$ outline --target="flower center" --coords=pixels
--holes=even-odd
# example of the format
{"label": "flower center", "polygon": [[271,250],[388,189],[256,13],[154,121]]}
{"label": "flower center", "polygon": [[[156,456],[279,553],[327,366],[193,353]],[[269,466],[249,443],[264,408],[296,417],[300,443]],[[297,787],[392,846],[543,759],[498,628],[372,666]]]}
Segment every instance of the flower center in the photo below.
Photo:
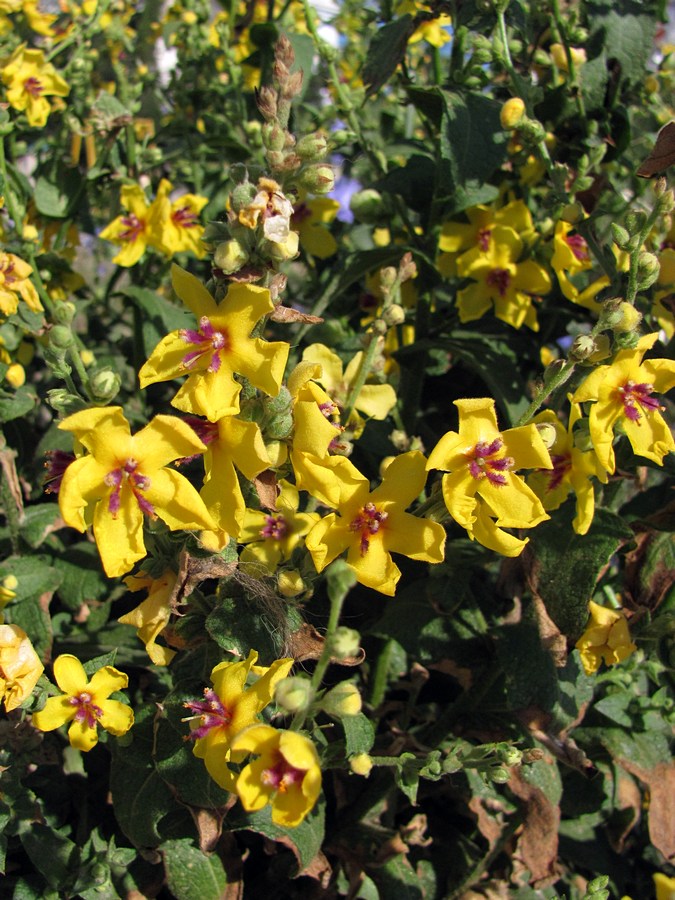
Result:
{"label": "flower center", "polygon": [[180,330],[180,337],[188,344],[196,345],[198,349],[186,354],[183,358],[182,363],[183,368],[191,368],[206,355],[210,354],[210,360],[207,371],[215,373],[219,371],[222,362],[220,353],[228,351],[232,348],[228,331],[216,330],[208,318],[205,316],[200,319],[199,330],[189,329]]}
{"label": "flower center", "polygon": [[346,429],[340,422],[340,411],[338,405],[332,401],[326,401],[318,405],[322,414],[336,430],[338,434],[329,442],[328,451],[339,452],[344,449],[345,445],[340,442],[339,437]]}
{"label": "flower center", "polygon": [[510,470],[514,464],[514,458],[506,456],[499,456],[503,448],[503,442],[500,437],[491,442],[481,441],[476,444],[474,448],[465,454],[469,462],[469,470],[472,476],[479,480],[486,478],[494,485],[501,486],[507,484],[507,479],[504,473]]}
{"label": "flower center", "polygon": [[488,274],[486,280],[487,285],[491,287],[496,287],[500,297],[504,297],[508,289],[511,280],[511,276],[509,270],[501,268],[494,268]]}
{"label": "flower center", "polygon": [[118,468],[107,473],[104,479],[105,484],[112,488],[108,503],[108,508],[114,519],[118,517],[121,505],[121,493],[124,483],[128,485],[142,512],[155,519],[156,515],[152,505],[140,492],[149,490],[151,480],[138,471],[138,462],[130,457]]}
{"label": "flower center", "polygon": [[480,229],[477,236],[478,245],[483,252],[487,252],[489,248],[490,241],[492,229],[490,227],[486,227]]}
{"label": "flower center", "polygon": [[54,449],[45,452],[46,460],[44,464],[46,471],[44,482],[46,493],[58,494],[63,477],[67,468],[76,458],[73,453]]}
{"label": "flower center", "polygon": [[284,538],[288,532],[288,523],[282,514],[276,513],[277,514],[265,516],[265,524],[260,531],[261,538],[270,538],[278,541]]}
{"label": "flower center", "polygon": [[77,707],[74,718],[76,722],[85,723],[87,727],[92,728],[96,727],[97,720],[103,715],[102,709],[93,702],[93,695],[87,691],[83,691],[77,695],[69,697],[68,702],[71,706]]}
{"label": "flower center", "polygon": [[171,217],[176,226],[184,228],[191,228],[199,225],[199,220],[197,214],[188,206],[182,206],[172,212]]}
{"label": "flower center", "polygon": [[306,772],[296,768],[289,764],[284,758],[279,755],[278,761],[272,766],[261,771],[261,782],[276,791],[284,793],[295,784],[300,784],[305,776]]}
{"label": "flower center", "polygon": [[572,251],[573,254],[578,261],[582,263],[588,262],[590,258],[586,241],[580,234],[569,234],[564,237],[565,241]]}
{"label": "flower center", "polygon": [[34,76],[31,76],[24,81],[24,90],[34,98],[39,98],[43,92],[44,88],[39,79]]}
{"label": "flower center", "polygon": [[294,207],[294,211],[291,218],[292,226],[296,229],[301,226],[302,223],[311,216],[311,211],[306,203],[301,203]]}
{"label": "flower center", "polygon": [[388,518],[388,512],[379,509],[372,501],[364,505],[359,513],[351,522],[349,526],[350,531],[360,533],[360,548],[361,556],[365,556],[369,548],[371,537],[378,533]]}
{"label": "flower center", "polygon": [[627,419],[640,424],[641,412],[652,412],[662,409],[657,399],[650,396],[654,389],[653,385],[648,383],[636,383],[630,380],[617,389],[621,396],[624,408],[624,413]]}
{"label": "flower center", "polygon": [[14,261],[6,256],[0,265],[0,283],[4,283],[5,285],[10,286],[17,280],[13,274],[15,266]]}
{"label": "flower center", "polygon": [[134,213],[121,217],[120,221],[123,226],[123,230],[119,232],[119,238],[125,242],[134,242],[145,229],[145,222],[137,217]]}
{"label": "flower center", "polygon": [[219,697],[212,688],[205,688],[203,701],[188,701],[184,703],[185,708],[192,710],[195,715],[182,719],[183,722],[200,720],[201,724],[190,732],[188,739],[196,740],[202,738],[213,728],[229,726],[232,720],[232,713],[224,707]]}
{"label": "flower center", "polygon": [[551,491],[556,489],[562,482],[565,477],[572,467],[571,458],[571,454],[563,454],[557,455],[551,454],[550,456],[553,467],[552,470],[544,470],[548,477],[548,483],[547,490]]}

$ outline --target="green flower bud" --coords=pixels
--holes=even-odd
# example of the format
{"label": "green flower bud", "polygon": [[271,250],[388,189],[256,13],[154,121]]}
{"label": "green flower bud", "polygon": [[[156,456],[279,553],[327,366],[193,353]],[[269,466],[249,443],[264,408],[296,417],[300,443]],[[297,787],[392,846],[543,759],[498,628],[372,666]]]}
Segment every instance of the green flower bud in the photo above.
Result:
{"label": "green flower bud", "polygon": [[397,304],[392,304],[383,311],[382,318],[387,325],[391,327],[402,324],[405,322],[406,315],[403,307]]}
{"label": "green flower bud", "polygon": [[344,626],[339,626],[336,630],[331,639],[331,652],[338,660],[347,659],[358,655],[360,648],[360,643],[361,637],[358,631]]}
{"label": "green flower bud", "polygon": [[529,142],[534,143],[538,143],[546,138],[546,131],[543,125],[539,122],[533,119],[524,116],[518,125],[518,131],[523,138]]}
{"label": "green flower bud", "polygon": [[62,351],[67,350],[74,342],[74,335],[72,329],[64,325],[54,325],[49,332],[49,338],[51,346],[57,350]]}
{"label": "green flower bud", "polygon": [[230,198],[230,202],[232,210],[237,213],[242,209],[250,205],[257,193],[255,185],[247,181],[236,186],[231,193]]}
{"label": "green flower bud", "polygon": [[546,448],[550,450],[553,446],[557,437],[557,432],[555,426],[551,423],[544,422],[536,424],[537,430]]}
{"label": "green flower bud", "polygon": [[280,151],[284,149],[286,138],[286,131],[276,122],[267,122],[262,127],[262,134],[263,144],[267,150]]}
{"label": "green flower bud", "polygon": [[343,682],[330,690],[325,694],[321,701],[321,709],[332,717],[340,719],[346,716],[354,716],[361,712],[362,706],[362,700],[361,695],[356,685],[349,682]]}
{"label": "green flower bud", "polygon": [[504,765],[510,767],[522,764],[523,753],[515,747],[511,746],[501,747],[499,748],[498,755]]}
{"label": "green flower bud", "polygon": [[121,384],[121,378],[112,368],[108,367],[101,369],[90,376],[89,385],[94,398],[99,402],[109,402],[119,391]]}
{"label": "green flower bud", "polygon": [[245,266],[249,259],[249,255],[243,246],[236,240],[232,239],[221,243],[217,245],[214,255],[214,263],[217,268],[227,275],[233,274]]}
{"label": "green flower bud", "polygon": [[462,770],[462,761],[456,756],[451,754],[442,761],[441,767],[444,774],[452,774]]}
{"label": "green flower bud", "polygon": [[631,211],[626,214],[624,222],[626,228],[631,235],[639,234],[644,228],[647,221],[647,217],[645,213],[641,211]]}
{"label": "green flower bud", "polygon": [[326,164],[318,164],[305,169],[301,174],[299,180],[301,185],[310,192],[319,194],[328,193],[333,190],[335,183],[335,176],[334,169],[330,166]]}
{"label": "green flower bud", "polygon": [[569,358],[575,361],[581,362],[587,359],[594,354],[597,349],[595,339],[590,335],[586,335],[582,334],[577,336],[574,340],[570,349]]}
{"label": "green flower bud", "polygon": [[350,200],[349,207],[354,216],[357,221],[367,224],[375,224],[381,221],[387,214],[387,205],[385,199],[376,189],[366,189],[353,194]]}
{"label": "green flower bud", "polygon": [[325,157],[328,150],[328,144],[325,136],[318,132],[307,135],[299,139],[294,150],[303,162],[317,162]]}
{"label": "green flower bud", "polygon": [[56,303],[54,311],[54,318],[57,324],[62,325],[70,325],[76,313],[76,306],[71,302],[63,301]]}
{"label": "green flower bud", "polygon": [[610,226],[612,233],[613,240],[620,249],[626,250],[630,237],[629,232],[622,226],[612,222]]}
{"label": "green flower bud", "polygon": [[646,251],[642,251],[639,255],[638,259],[637,286],[638,290],[645,290],[653,285],[658,278],[660,271],[660,263],[655,254]]}
{"label": "green flower bud", "polygon": [[310,682],[307,678],[300,676],[292,676],[284,679],[277,684],[275,691],[275,702],[285,711],[292,714],[307,710],[313,699],[313,690]]}
{"label": "green flower bud", "polygon": [[622,332],[630,332],[636,330],[642,319],[642,314],[631,304],[623,301],[618,310],[622,318],[613,327],[615,331]]}
{"label": "green flower bud", "polygon": [[501,766],[490,767],[487,774],[491,781],[498,784],[506,784],[510,779],[510,775],[509,770]]}

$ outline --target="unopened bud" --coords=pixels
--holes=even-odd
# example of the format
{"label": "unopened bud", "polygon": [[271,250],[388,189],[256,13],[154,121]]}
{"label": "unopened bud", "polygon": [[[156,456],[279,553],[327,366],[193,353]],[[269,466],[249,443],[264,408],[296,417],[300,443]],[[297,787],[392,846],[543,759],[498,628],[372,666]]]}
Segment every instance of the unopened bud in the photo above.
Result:
{"label": "unopened bud", "polygon": [[523,117],[518,126],[519,133],[523,138],[532,143],[538,143],[546,138],[546,131],[541,123],[533,119],[527,117]]}
{"label": "unopened bud", "polygon": [[67,349],[74,343],[74,336],[72,330],[65,325],[54,325],[49,332],[49,338],[51,346],[62,351]]}
{"label": "unopened bud", "polygon": [[295,148],[297,154],[303,162],[316,162],[324,158],[328,149],[328,145],[325,136],[318,132],[313,134],[307,135],[299,139]]}
{"label": "unopened bud", "polygon": [[288,713],[294,714],[306,710],[309,706],[312,700],[313,692],[310,681],[306,678],[301,676],[292,676],[284,679],[277,684],[275,691],[275,703]]}
{"label": "unopened bud", "polygon": [[299,248],[299,234],[294,231],[290,231],[284,240],[280,242],[267,240],[263,241],[262,248],[268,257],[281,261],[295,258],[298,254]]}
{"label": "unopened bud", "polygon": [[630,235],[626,228],[616,223],[611,223],[610,227],[611,229],[613,239],[619,249],[626,250],[630,239]]}
{"label": "unopened bud", "polygon": [[367,224],[375,224],[382,220],[387,213],[387,205],[381,193],[375,189],[369,188],[355,193],[350,197],[349,206],[351,211],[357,221]]}
{"label": "unopened bud", "polygon": [[613,327],[615,331],[622,332],[630,332],[635,330],[638,326],[642,319],[642,314],[631,304],[624,301],[620,306],[618,311],[621,315],[621,319]]}
{"label": "unopened bud", "polygon": [[257,97],[257,105],[263,117],[267,120],[273,120],[277,114],[277,93],[272,87],[264,86],[260,88]]}
{"label": "unopened bud", "polygon": [[586,335],[582,334],[577,336],[573,342],[569,354],[569,358],[575,361],[582,362],[592,356],[596,349],[596,343],[594,338],[590,335]]}
{"label": "unopened bud", "polygon": [[637,286],[638,290],[645,290],[653,285],[658,278],[660,271],[660,263],[655,254],[647,251],[642,251],[639,255],[638,259],[637,282]]}
{"label": "unopened bud", "polygon": [[301,93],[304,76],[302,70],[298,70],[298,71],[291,73],[284,81],[282,85],[280,85],[282,97],[287,100],[291,100]]}
{"label": "unopened bud", "polygon": [[397,304],[392,304],[383,311],[382,317],[386,324],[391,327],[402,324],[405,320],[406,316],[404,308]]}
{"label": "unopened bud", "polygon": [[547,449],[550,450],[554,445],[557,438],[557,431],[554,424],[549,422],[536,423],[536,428],[542,441]]}
{"label": "unopened bud", "polygon": [[87,349],[80,350],[80,358],[82,362],[85,367],[90,367],[95,361],[95,356],[91,350]]}
{"label": "unopened bud", "polygon": [[372,758],[366,753],[360,753],[350,758],[349,762],[350,768],[353,773],[364,777],[368,777],[373,767]]}
{"label": "unopened bud", "polygon": [[100,402],[111,400],[119,391],[121,384],[121,379],[118,373],[111,368],[107,367],[92,374],[89,381],[89,385],[92,393],[95,399]]}
{"label": "unopened bud", "polygon": [[358,655],[360,648],[360,635],[358,631],[345,626],[341,626],[336,629],[331,640],[331,652],[334,657],[339,660],[352,658]]}
{"label": "unopened bud", "polygon": [[230,205],[233,211],[236,213],[250,205],[256,195],[257,191],[256,186],[250,182],[246,181],[237,185],[230,194]]}
{"label": "unopened bud", "polygon": [[321,701],[321,708],[329,715],[337,719],[347,716],[354,716],[361,712],[362,706],[362,700],[361,695],[356,685],[349,682],[343,682],[330,690],[325,694]]}
{"label": "unopened bud", "polygon": [[496,766],[490,768],[487,773],[491,781],[498,784],[506,784],[510,779],[510,774],[509,770],[502,766]]}
{"label": "unopened bud", "polygon": [[523,118],[526,109],[525,104],[521,98],[517,97],[512,97],[503,104],[500,113],[500,121],[503,129],[509,130],[516,128]]}
{"label": "unopened bud", "polygon": [[333,168],[326,164],[317,164],[306,169],[302,172],[299,179],[302,186],[312,193],[328,193],[333,190],[335,183],[335,174]]}
{"label": "unopened bud", "polygon": [[26,380],[26,375],[24,367],[19,363],[15,362],[9,366],[5,374],[5,379],[13,388],[17,389],[23,386]]}
{"label": "unopened bud", "polygon": [[579,202],[575,202],[566,205],[563,209],[560,216],[561,220],[573,225],[576,224],[584,218],[584,211],[582,206]]}
{"label": "unopened bud", "polygon": [[240,270],[248,262],[249,256],[247,252],[241,244],[237,240],[233,239],[228,241],[220,243],[216,248],[214,255],[214,265],[225,274],[229,275]]}
{"label": "unopened bud", "polygon": [[626,214],[624,221],[625,227],[631,235],[639,234],[644,229],[647,219],[647,217],[645,213],[641,211],[631,211]]}
{"label": "unopened bud", "polygon": [[54,311],[54,319],[56,324],[63,325],[68,325],[72,322],[76,312],[76,306],[71,302],[64,301],[56,303]]}
{"label": "unopened bud", "polygon": [[512,746],[500,747],[498,755],[504,765],[510,767],[522,764],[523,753],[517,748]]}
{"label": "unopened bud", "polygon": [[276,122],[267,122],[262,127],[262,132],[263,144],[268,150],[279,151],[284,149],[286,138],[286,134],[283,128]]}

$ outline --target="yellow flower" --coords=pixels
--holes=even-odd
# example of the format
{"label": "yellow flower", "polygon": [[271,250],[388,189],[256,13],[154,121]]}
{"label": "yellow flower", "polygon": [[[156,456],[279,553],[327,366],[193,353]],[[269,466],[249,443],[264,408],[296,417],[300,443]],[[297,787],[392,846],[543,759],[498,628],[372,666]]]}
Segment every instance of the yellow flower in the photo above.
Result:
{"label": "yellow flower", "polygon": [[669,877],[662,873],[655,873],[653,876],[654,885],[656,894],[656,900],[675,900],[675,877]]}
{"label": "yellow flower", "polygon": [[159,415],[135,435],[131,435],[129,425],[120,407],[86,409],[68,417],[59,425],[60,429],[71,432],[89,452],[70,464],[66,470],[59,491],[59,503],[62,517],[67,524],[83,532],[91,522],[106,575],[112,577],[124,574],[146,553],[143,535],[144,515],[161,518],[171,530],[194,530],[213,527],[213,522],[195,488],[179,473],[166,467],[173,460],[204,451],[204,446],[189,426],[175,417]]}
{"label": "yellow flower", "polygon": [[284,827],[297,827],[313,808],[321,792],[321,771],[317,752],[312,742],[304,735],[291,731],[282,731],[265,724],[257,724],[247,729],[235,737],[232,743],[233,752],[240,754],[252,753],[259,757],[244,767],[236,781],[236,791],[246,812],[254,812],[271,803],[273,823]]}
{"label": "yellow flower", "polygon": [[298,232],[300,244],[307,253],[320,259],[325,259],[335,254],[338,248],[336,240],[326,226],[334,220],[340,207],[339,201],[324,197],[307,199],[302,195],[294,207],[291,222],[292,229]]}
{"label": "yellow flower", "polygon": [[6,96],[9,103],[14,109],[26,113],[29,125],[33,127],[44,127],[52,108],[46,96],[66,97],[71,89],[50,63],[45,62],[43,51],[36,49],[27,49],[25,44],[20,44],[0,71],[3,83],[7,86]]}
{"label": "yellow flower", "polygon": [[592,442],[600,462],[610,474],[616,469],[613,445],[614,429],[619,424],[628,438],[636,455],[643,456],[661,465],[666,454],[675,450],[675,443],[670,429],[660,413],[661,407],[654,393],[665,393],[675,385],[675,361],[663,359],[642,360],[644,353],[652,347],[658,338],[658,332],[642,337],[634,349],[619,351],[611,365],[598,366],[582,383],[571,399],[578,403],[593,401],[588,418]]}
{"label": "yellow flower", "polygon": [[498,209],[481,205],[466,210],[465,214],[469,223],[452,221],[443,224],[439,241],[440,256],[437,261],[438,269],[445,278],[457,275],[456,264],[457,256],[464,251],[477,246],[486,252],[489,246],[493,228],[499,224],[513,229],[527,244],[535,235],[531,212],[522,200],[513,201]]}
{"label": "yellow flower", "polygon": [[246,284],[231,284],[223,301],[217,303],[198,279],[174,264],[172,268],[172,282],[175,291],[194,314],[199,323],[198,329],[183,329],[167,335],[155,349],[138,374],[142,388],[154,383],[173,379],[187,373],[191,373],[172,401],[172,405],[185,412],[204,415],[212,422],[239,412],[239,396],[242,386],[234,377],[235,372],[242,375],[255,387],[272,396],[278,395],[290,346],[284,342],[268,342],[250,335],[260,318],[274,309],[268,289]]}
{"label": "yellow flower", "polygon": [[279,482],[280,490],[274,511],[246,510],[243,527],[239,536],[239,542],[247,545],[240,555],[240,566],[243,571],[248,571],[247,566],[252,563],[257,567],[262,567],[267,574],[273,574],[281,562],[290,559],[292,553],[302,537],[306,535],[319,518],[317,513],[298,513],[299,501],[299,492],[295,486],[283,480]]}
{"label": "yellow flower", "polygon": [[258,191],[252,200],[238,212],[238,219],[240,224],[250,229],[255,229],[262,223],[264,237],[269,241],[275,243],[284,243],[289,236],[290,228],[290,221],[293,214],[293,207],[290,201],[283,193],[279,184],[270,178],[264,177],[259,179],[257,187]]}
{"label": "yellow flower", "polygon": [[[408,40],[409,45],[423,40],[439,49],[451,40],[451,36],[447,29],[451,26],[452,20],[450,16],[444,13],[421,23]],[[410,14],[414,16],[419,12],[428,12],[428,7],[414,0],[398,0],[395,8],[398,15]]]}
{"label": "yellow flower", "polygon": [[660,268],[655,290],[653,306],[651,311],[659,326],[670,340],[675,332],[675,319],[673,303],[673,298],[675,294],[675,249],[667,246],[659,255]]}
{"label": "yellow flower", "polygon": [[[562,72],[567,73],[569,70],[569,66],[565,47],[559,43],[554,43],[548,48],[552,59],[557,68]],[[570,47],[570,55],[574,66],[579,67],[583,65],[587,60],[586,51],[582,48],[576,48]]]}
{"label": "yellow flower", "polygon": [[31,723],[40,731],[51,731],[67,723],[71,723],[68,733],[70,745],[86,753],[98,743],[97,725],[116,736],[124,735],[133,726],[134,716],[130,707],[116,700],[109,699],[111,694],[128,686],[128,676],[111,666],[105,666],[97,670],[89,681],[81,662],[74,655],[62,654],[54,662],[53,668],[55,681],[63,693],[60,697],[49,697],[43,709],[33,714]]}
{"label": "yellow flower", "polygon": [[492,229],[487,249],[477,246],[457,258],[457,272],[460,277],[471,279],[474,283],[457,292],[457,303],[461,323],[465,323],[481,318],[493,305],[496,317],[518,329],[523,323],[536,332],[539,328],[535,310],[532,304],[534,295],[549,293],[551,286],[550,277],[540,265],[529,259],[518,263],[523,250],[523,240],[511,227],[496,226]]}
{"label": "yellow flower", "polygon": [[[359,582],[389,596],[394,596],[401,572],[390,556],[393,551],[413,559],[434,563],[442,562],[444,557],[445,531],[440,524],[413,515],[404,511],[420,494],[426,481],[425,458],[419,451],[411,451],[395,458],[387,468],[381,485],[371,492],[369,481],[346,460],[352,470],[351,484],[341,487],[338,510],[339,515],[332,513],[319,521],[306,536],[306,545],[319,572],[346,550],[348,564],[354,571]],[[333,477],[333,473],[327,471],[326,479]]]}
{"label": "yellow flower", "polygon": [[119,623],[131,625],[137,628],[137,635],[144,643],[149,656],[154,665],[167,666],[176,654],[173,650],[156,643],[156,639],[169,622],[172,612],[169,602],[178,577],[171,569],[167,569],[159,578],[152,578],[142,571],[136,576],[129,576],[123,580],[131,592],[147,589],[149,596],[137,607],[118,619]]}
{"label": "yellow flower", "polygon": [[602,660],[607,665],[613,665],[622,661],[631,655],[637,648],[631,641],[627,622],[623,612],[609,609],[589,600],[590,619],[583,634],[574,646],[579,650],[584,671],[590,676],[598,670]]}
{"label": "yellow flower", "polygon": [[[16,589],[18,586],[18,580],[14,575],[9,575],[4,577],[0,583],[0,613],[1,613],[5,606],[16,597]],[[2,616],[0,615],[0,625],[3,621]]]}
{"label": "yellow flower", "polygon": [[5,708],[8,712],[18,707],[28,698],[44,670],[43,666],[25,632],[16,625],[0,624],[0,699],[4,699]]}
{"label": "yellow flower", "polygon": [[552,410],[546,410],[534,418],[534,424],[549,423],[555,430],[555,441],[550,448],[550,457],[554,468],[537,470],[527,479],[527,483],[541,500],[545,510],[551,511],[559,508],[572,490],[576,496],[576,515],[572,525],[577,534],[586,534],[593,520],[595,506],[594,487],[591,479],[595,477],[603,483],[607,481],[607,473],[597,457],[594,450],[581,450],[574,444],[574,427],[581,417],[579,404],[572,404],[567,430]]}
{"label": "yellow flower", "polygon": [[215,423],[206,422],[202,419],[187,417],[187,421],[207,447],[204,457],[205,478],[200,494],[220,532],[237,537],[244,521],[246,506],[237,475],[237,468],[249,482],[261,472],[270,467],[271,461],[268,455],[259,426],[254,422],[245,421],[232,416],[225,416]]}
{"label": "yellow flower", "polygon": [[135,265],[144,253],[148,245],[156,245],[162,233],[162,225],[160,221],[160,206],[156,202],[151,205],[147,203],[145,193],[139,185],[124,185],[121,190],[120,204],[127,211],[118,217],[101,231],[100,238],[121,245],[121,249],[112,261],[120,266],[129,267]]}
{"label": "yellow flower", "polygon": [[43,309],[36,290],[30,279],[33,269],[29,264],[13,254],[0,252],[0,310],[6,317],[13,314],[18,310],[19,299],[23,300],[32,311],[39,312]]}
{"label": "yellow flower", "polygon": [[599,292],[610,284],[609,278],[605,274],[592,282],[582,290],[579,290],[570,277],[593,268],[593,264],[587,243],[581,235],[573,232],[573,225],[560,220],[556,225],[554,237],[554,252],[551,261],[551,265],[557,276],[561,291],[567,299],[598,313],[600,306],[594,299]]}
{"label": "yellow flower", "polygon": [[442,480],[443,497],[450,515],[468,531],[469,537],[506,556],[519,556],[527,542],[504,532],[502,528],[530,528],[549,518],[540,500],[515,472],[519,468],[552,468],[550,457],[535,425],[531,424],[502,432],[498,429],[494,401],[488,398],[453,401],[459,410],[459,431],[445,433],[429,456],[427,468],[447,471]]}
{"label": "yellow flower", "polygon": [[[346,403],[359,370],[363,356],[362,352],[355,353],[343,373],[343,363],[339,356],[323,344],[312,344],[303,351],[303,360],[321,366],[321,372],[315,379],[330,395],[341,409]],[[385,419],[396,403],[396,392],[390,384],[364,384],[355,401],[354,408],[377,420]],[[353,413],[350,422],[354,427],[357,438],[363,428],[364,424],[360,417]]]}
{"label": "yellow flower", "polygon": [[199,220],[200,211],[208,204],[208,197],[188,193],[180,195],[177,199],[171,201],[169,196],[172,190],[172,185],[168,180],[162,179],[158,187],[155,203],[158,208],[158,234],[151,236],[152,245],[170,257],[179,252],[190,252],[199,257],[203,257],[206,251],[201,241],[204,229]]}
{"label": "yellow flower", "polygon": [[[193,754],[204,760],[207,770],[213,779],[224,789],[234,791],[236,775],[227,764],[243,761],[247,751],[233,750],[231,741],[244,729],[256,723],[259,713],[272,701],[276,685],[287,676],[294,662],[291,658],[277,660],[269,667],[256,667],[257,651],[251,650],[247,659],[239,662],[222,662],[211,671],[212,688],[204,689],[204,701],[190,701],[183,704],[195,714],[184,721],[190,721],[191,732],[190,737],[194,741]],[[258,679],[250,686],[246,687],[247,680],[252,673]]]}

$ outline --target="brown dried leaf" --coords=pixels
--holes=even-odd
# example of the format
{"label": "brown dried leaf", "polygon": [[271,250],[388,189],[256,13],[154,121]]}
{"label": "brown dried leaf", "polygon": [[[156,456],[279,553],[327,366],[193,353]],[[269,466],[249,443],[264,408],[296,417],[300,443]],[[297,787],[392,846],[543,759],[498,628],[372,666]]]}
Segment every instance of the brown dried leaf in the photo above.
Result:
{"label": "brown dried leaf", "polygon": [[319,324],[325,320],[321,317],[312,315],[293,308],[280,305],[275,307],[274,311],[270,315],[270,319],[274,321],[286,324],[300,322],[304,324]]}
{"label": "brown dried leaf", "polygon": [[299,872],[297,877],[302,876],[307,876],[317,881],[324,890],[328,888],[332,875],[332,868],[326,856],[320,850],[317,854],[305,868]]}
{"label": "brown dried leaf", "polygon": [[192,557],[184,550],[179,559],[179,568],[174,588],[169,601],[170,608],[175,609],[188,598],[194,590],[201,582],[211,579],[217,579],[231,576],[236,570],[237,562],[226,562],[218,556],[213,556],[206,558]]}
{"label": "brown dried leaf", "polygon": [[192,817],[198,832],[199,847],[202,852],[206,854],[210,854],[215,850],[222,833],[222,827],[225,811],[226,810],[199,808],[188,806],[188,809]]}
{"label": "brown dried leaf", "polygon": [[626,759],[617,759],[620,765],[648,787],[649,792],[648,827],[651,842],[667,860],[675,859],[675,806],[672,801],[675,791],[675,763],[661,763],[649,770],[644,769],[634,762]]}
{"label": "brown dried leaf", "polygon": [[[326,639],[319,633],[315,627],[307,623],[303,623],[300,628],[290,634],[286,646],[286,652],[298,662],[319,659],[323,651]],[[358,666],[365,660],[365,652],[361,647],[358,654],[354,657],[340,658],[331,657],[331,662],[346,666]]]}
{"label": "brown dried leaf", "polygon": [[663,172],[675,162],[675,122],[671,121],[660,130],[657,136],[655,146],[637,170],[637,175],[643,177],[650,177],[659,173]]}
{"label": "brown dried leaf", "polygon": [[619,810],[630,810],[631,814],[630,818],[622,822],[620,829],[610,824],[607,830],[609,840],[612,847],[618,854],[623,852],[626,839],[640,819],[642,804],[642,794],[634,779],[626,772],[617,766],[615,770],[616,785],[614,790],[615,804]]}
{"label": "brown dried leaf", "polygon": [[[636,547],[626,554],[625,584],[631,605],[635,608],[647,608],[653,611],[661,604],[675,581],[675,573],[665,560],[663,552],[664,545],[660,543],[664,538],[663,533],[650,529],[635,534]],[[657,548],[651,552],[655,543]],[[647,569],[649,573],[646,578]]]}
{"label": "brown dried leaf", "polygon": [[265,509],[272,511],[276,511],[276,503],[278,495],[278,485],[275,473],[271,470],[266,470],[253,478],[253,482],[257,491],[261,506]]}
{"label": "brown dried leaf", "polygon": [[567,661],[567,639],[560,631],[548,614],[544,602],[537,593],[533,593],[533,603],[539,631],[543,646],[550,652],[556,667],[564,667]]}
{"label": "brown dried leaf", "polygon": [[508,784],[510,791],[521,801],[523,809],[523,824],[513,856],[514,861],[530,872],[529,883],[537,889],[553,884],[559,877],[556,863],[558,852],[558,831],[560,820],[560,808],[553,805],[539,788],[526,781],[520,770],[514,769]]}
{"label": "brown dried leaf", "polygon": [[17,455],[13,449],[6,447],[0,451],[0,467],[3,473],[0,477],[4,478],[9,489],[9,493],[15,505],[20,521],[22,520],[24,515],[23,500],[20,484],[15,464],[15,460]]}
{"label": "brown dried leaf", "polygon": [[494,813],[494,809],[487,809],[484,798],[474,795],[468,803],[469,810],[474,814],[479,831],[488,842],[489,850],[492,851],[499,841],[501,837],[504,825],[502,816],[497,817]]}
{"label": "brown dried leaf", "polygon": [[[531,707],[517,712],[517,716],[525,727],[529,730],[534,738],[545,747],[557,760],[589,777],[595,774],[596,770],[593,764],[581,749],[576,745],[575,741],[564,733],[552,734],[547,730],[551,719],[551,715],[535,707]],[[577,723],[573,723],[568,727],[572,728]]]}

